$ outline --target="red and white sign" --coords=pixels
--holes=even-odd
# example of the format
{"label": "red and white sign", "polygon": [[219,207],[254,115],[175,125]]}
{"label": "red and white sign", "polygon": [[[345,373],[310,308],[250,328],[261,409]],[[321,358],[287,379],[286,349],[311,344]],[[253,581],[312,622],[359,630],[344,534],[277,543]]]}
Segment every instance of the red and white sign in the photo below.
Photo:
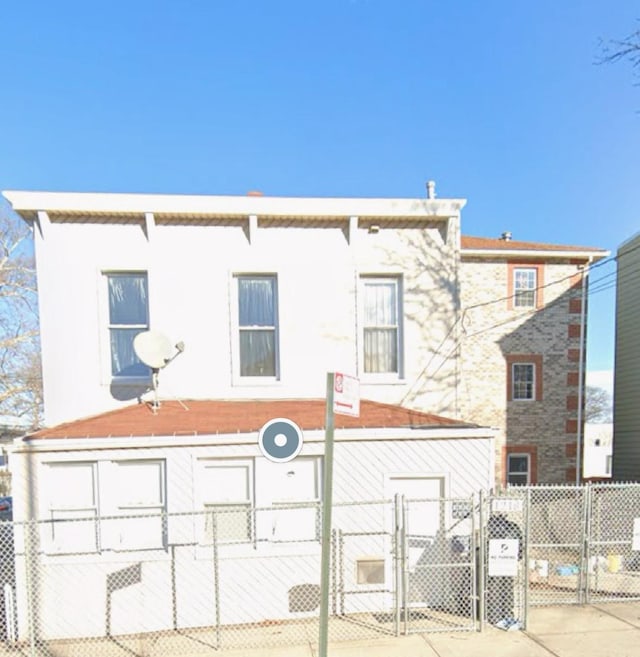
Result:
{"label": "red and white sign", "polygon": [[333,409],[334,413],[358,417],[360,409],[360,402],[359,379],[355,377],[337,372],[334,375],[334,400]]}

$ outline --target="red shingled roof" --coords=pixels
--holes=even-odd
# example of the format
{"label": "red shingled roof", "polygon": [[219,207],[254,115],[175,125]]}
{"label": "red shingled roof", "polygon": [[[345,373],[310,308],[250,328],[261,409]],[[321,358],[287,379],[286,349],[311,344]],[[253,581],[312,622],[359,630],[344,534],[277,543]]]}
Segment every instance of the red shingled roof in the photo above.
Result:
{"label": "red shingled roof", "polygon": [[[184,402],[188,410],[176,401],[163,401],[159,410],[155,415],[147,404],[138,404],[95,416],[63,424],[33,433],[30,437],[39,439],[56,438],[82,438],[228,434],[258,431],[268,420],[278,417],[284,417],[292,420],[305,430],[323,429],[325,425],[325,399],[306,399],[302,400],[235,400],[213,401],[193,400]],[[451,419],[396,406],[361,399],[359,418],[335,415],[335,428],[367,428],[420,427],[437,428],[475,426]]]}
{"label": "red shingled roof", "polygon": [[553,244],[500,239],[501,238],[490,238],[466,236],[461,236],[461,245],[462,249],[511,250],[559,251],[591,252],[598,253],[606,252],[607,250],[590,247],[559,245]]}

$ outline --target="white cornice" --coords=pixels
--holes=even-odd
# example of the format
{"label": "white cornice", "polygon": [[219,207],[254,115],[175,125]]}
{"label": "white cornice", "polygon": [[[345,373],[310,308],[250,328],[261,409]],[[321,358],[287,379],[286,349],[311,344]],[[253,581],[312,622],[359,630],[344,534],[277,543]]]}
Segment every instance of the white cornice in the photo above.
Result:
{"label": "white cornice", "polygon": [[159,215],[245,216],[250,215],[277,217],[331,217],[347,219],[352,216],[363,217],[445,218],[457,216],[466,203],[466,199],[386,198],[311,198],[255,196],[156,195],[144,194],[86,193],[36,192],[26,191],[4,191],[4,195],[18,214],[31,215],[39,211],[64,214],[109,215],[130,215],[152,213]]}
{"label": "white cornice", "polygon": [[597,261],[610,255],[609,251],[597,249],[589,250],[568,250],[516,249],[470,249],[462,248],[461,253],[462,257],[496,258],[498,257],[507,258],[511,258],[515,257],[525,259],[562,259],[573,258]]}

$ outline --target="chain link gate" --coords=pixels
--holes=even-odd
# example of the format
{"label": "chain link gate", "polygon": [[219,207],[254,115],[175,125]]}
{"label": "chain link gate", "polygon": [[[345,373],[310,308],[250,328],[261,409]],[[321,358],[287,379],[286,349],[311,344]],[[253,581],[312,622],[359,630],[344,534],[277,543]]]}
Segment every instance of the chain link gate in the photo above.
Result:
{"label": "chain link gate", "polygon": [[585,592],[584,565],[586,557],[586,541],[589,512],[589,487],[568,486],[539,486],[523,488],[523,493],[529,509],[528,534],[528,600],[531,605],[578,604],[585,602]]}
{"label": "chain link gate", "polygon": [[400,562],[398,588],[399,606],[402,612],[402,634],[432,631],[475,630],[477,609],[476,570],[477,560],[476,523],[473,498],[461,499],[446,498],[426,499],[407,499],[400,497],[395,500],[399,508],[400,526]]}
{"label": "chain link gate", "polygon": [[631,600],[640,600],[640,484],[607,484],[590,486],[588,490],[590,505],[588,536],[584,564],[587,602],[597,602]]}

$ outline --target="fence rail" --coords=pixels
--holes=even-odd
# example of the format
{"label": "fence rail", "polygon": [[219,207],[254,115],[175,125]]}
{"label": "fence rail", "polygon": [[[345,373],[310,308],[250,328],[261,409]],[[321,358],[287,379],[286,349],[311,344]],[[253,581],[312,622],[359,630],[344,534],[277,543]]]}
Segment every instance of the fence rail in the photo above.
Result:
{"label": "fence rail", "polygon": [[[20,649],[24,655],[156,655],[316,643],[319,631],[321,507],[317,502],[257,508],[241,505],[221,505],[191,514],[146,513],[101,517],[90,511],[66,513],[62,509],[46,521],[0,522],[0,655]],[[480,630],[484,623],[525,628],[529,606],[640,599],[640,484],[609,485],[518,487],[465,499],[444,498],[376,500],[334,505],[331,556],[329,641],[337,641],[422,632]]]}

